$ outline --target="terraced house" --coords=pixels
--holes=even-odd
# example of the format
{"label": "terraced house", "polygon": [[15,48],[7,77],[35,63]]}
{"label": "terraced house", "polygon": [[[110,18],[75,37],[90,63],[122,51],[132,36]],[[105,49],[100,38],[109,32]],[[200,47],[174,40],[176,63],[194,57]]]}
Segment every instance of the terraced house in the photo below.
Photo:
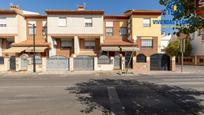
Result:
{"label": "terraced house", "polygon": [[[7,71],[11,70],[18,71],[32,71],[33,67],[33,59],[35,59],[37,65],[36,67],[38,72],[53,71],[81,71],[124,70],[128,67],[131,71],[142,72],[147,72],[151,70],[175,70],[175,62],[173,58],[166,55],[160,54],[161,25],[152,25],[152,20],[161,20],[161,11],[151,10],[129,10],[123,13],[123,15],[117,16],[112,15],[106,16],[102,10],[86,10],[83,6],[79,6],[77,10],[45,10],[46,15],[41,15],[38,13],[25,11],[14,5],[8,10],[1,10],[0,13],[0,56],[0,65],[1,71]],[[33,46],[35,46],[35,58],[33,58],[34,51]]]}

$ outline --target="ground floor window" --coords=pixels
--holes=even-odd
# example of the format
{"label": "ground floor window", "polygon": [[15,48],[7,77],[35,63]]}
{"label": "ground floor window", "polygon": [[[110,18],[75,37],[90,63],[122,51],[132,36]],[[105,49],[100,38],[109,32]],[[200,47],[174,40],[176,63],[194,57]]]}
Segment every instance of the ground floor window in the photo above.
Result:
{"label": "ground floor window", "polygon": [[137,62],[141,62],[145,63],[146,61],[146,56],[144,54],[141,54],[137,55]]}
{"label": "ground floor window", "polygon": [[0,64],[4,64],[4,57],[0,57]]}
{"label": "ground floor window", "polygon": [[95,49],[96,44],[95,41],[85,41],[84,45],[86,49]]}

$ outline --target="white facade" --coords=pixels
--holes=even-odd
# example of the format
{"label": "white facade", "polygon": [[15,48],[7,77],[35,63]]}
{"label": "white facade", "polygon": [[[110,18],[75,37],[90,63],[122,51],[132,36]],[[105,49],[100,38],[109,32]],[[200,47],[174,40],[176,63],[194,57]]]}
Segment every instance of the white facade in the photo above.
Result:
{"label": "white facade", "polygon": [[[83,15],[77,16],[79,15],[74,16],[66,15],[68,16],[60,15],[55,15],[49,16],[48,14],[48,34],[103,34],[103,16],[87,15]],[[90,18],[92,18],[92,23],[93,23],[92,27],[87,27],[85,26],[85,22],[87,17]],[[66,20],[66,25],[64,26],[60,26],[59,18],[63,18],[63,16]]]}
{"label": "white facade", "polygon": [[192,39],[191,42],[193,50],[192,51],[192,55],[196,56],[199,55],[204,55],[204,39],[202,40],[203,35],[202,34],[200,35],[199,36],[198,31],[193,34],[191,36]]}
{"label": "white facade", "polygon": [[5,20],[6,26],[4,27],[0,27],[0,34],[5,34],[3,35],[8,34],[18,34],[18,22],[17,15],[0,15],[0,19],[3,20]]}
{"label": "white facade", "polygon": [[172,37],[172,35],[164,35],[166,34],[162,35],[160,45],[161,53],[165,53],[164,50],[168,45]]}

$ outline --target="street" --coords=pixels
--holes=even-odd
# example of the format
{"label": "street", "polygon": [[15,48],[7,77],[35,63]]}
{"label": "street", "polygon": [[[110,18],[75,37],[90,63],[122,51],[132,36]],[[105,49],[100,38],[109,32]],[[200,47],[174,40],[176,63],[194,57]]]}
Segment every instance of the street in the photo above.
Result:
{"label": "street", "polygon": [[1,74],[0,79],[0,115],[85,115],[83,114],[92,115],[196,115],[194,114],[202,115],[204,102],[203,103],[204,95],[204,74],[161,74],[155,74],[151,75],[147,74],[141,74],[128,76],[105,73],[92,73],[88,74],[63,74],[59,75],[53,74]]}

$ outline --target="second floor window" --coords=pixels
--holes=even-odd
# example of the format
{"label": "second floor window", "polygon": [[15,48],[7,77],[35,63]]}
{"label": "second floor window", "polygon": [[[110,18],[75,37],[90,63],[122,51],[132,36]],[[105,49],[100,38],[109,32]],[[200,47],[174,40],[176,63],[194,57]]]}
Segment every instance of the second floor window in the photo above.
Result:
{"label": "second floor window", "polygon": [[142,39],[141,42],[141,47],[144,48],[153,48],[153,39]]}
{"label": "second floor window", "polygon": [[58,20],[58,25],[59,27],[63,27],[67,26],[67,18],[65,17],[59,17]]}
{"label": "second floor window", "polygon": [[7,25],[6,18],[2,17],[4,18],[0,17],[0,27],[6,27]]}
{"label": "second floor window", "polygon": [[85,41],[84,45],[86,49],[95,49],[96,43],[95,45],[95,41]]}
{"label": "second floor window", "polygon": [[126,36],[127,35],[127,31],[128,31],[126,27],[121,27],[120,30],[120,35],[122,36]]}
{"label": "second floor window", "polygon": [[72,49],[73,44],[72,40],[61,40],[61,48],[64,49]]}
{"label": "second floor window", "polygon": [[85,18],[84,22],[85,20],[85,27],[92,27],[93,26],[93,22],[91,17],[87,18]]}
{"label": "second floor window", "polygon": [[106,36],[113,36],[113,27],[106,27]]}
{"label": "second floor window", "polygon": [[[29,21],[28,24],[28,29],[29,35],[31,35],[36,34],[36,21]],[[35,33],[32,32],[34,32],[35,30]],[[34,24],[34,28],[33,26]]]}
{"label": "second floor window", "polygon": [[144,18],[143,21],[143,27],[151,27],[151,19],[149,18]]}

